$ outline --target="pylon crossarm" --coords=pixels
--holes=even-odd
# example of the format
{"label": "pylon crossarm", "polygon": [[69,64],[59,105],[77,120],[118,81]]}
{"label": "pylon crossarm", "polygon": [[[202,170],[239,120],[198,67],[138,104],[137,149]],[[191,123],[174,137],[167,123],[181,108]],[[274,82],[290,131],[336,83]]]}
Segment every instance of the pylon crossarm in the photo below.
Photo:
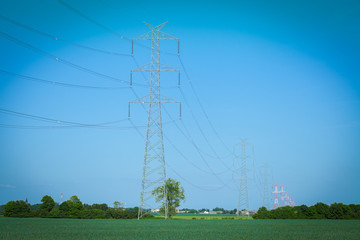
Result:
{"label": "pylon crossarm", "polygon": [[161,103],[180,103],[180,102],[172,98],[168,97],[164,95],[161,95],[160,100]]}
{"label": "pylon crossarm", "polygon": [[142,35],[137,37],[137,38],[132,39],[132,41],[139,40],[152,40],[152,31],[150,31]]}
{"label": "pylon crossarm", "polygon": [[150,71],[151,69],[150,63],[146,63],[148,64],[145,64],[136,68],[130,71],[133,72],[137,72],[146,71]]}
{"label": "pylon crossarm", "polygon": [[[158,31],[159,31],[169,22],[167,21],[155,27],[154,28]],[[149,24],[145,23],[149,26],[149,25],[152,26]]]}
{"label": "pylon crossarm", "polygon": [[[130,71],[133,72],[141,72],[145,71],[149,72],[152,71],[151,66],[150,62],[149,64],[148,62],[147,64],[140,66]],[[180,71],[180,70],[167,65],[162,63],[160,63],[160,67],[159,71]]]}
{"label": "pylon crossarm", "polygon": [[141,97],[130,102],[128,103],[149,103],[149,102],[148,98],[149,100],[149,95],[144,95],[146,96]]}
{"label": "pylon crossarm", "polygon": [[152,25],[144,21],[143,23],[147,25],[150,29],[154,29],[155,27]]}
{"label": "pylon crossarm", "polygon": [[170,35],[166,33],[160,32],[159,33],[159,40],[180,40],[180,39]]}
{"label": "pylon crossarm", "polygon": [[180,70],[175,68],[162,63],[160,63],[160,71],[180,71]]}

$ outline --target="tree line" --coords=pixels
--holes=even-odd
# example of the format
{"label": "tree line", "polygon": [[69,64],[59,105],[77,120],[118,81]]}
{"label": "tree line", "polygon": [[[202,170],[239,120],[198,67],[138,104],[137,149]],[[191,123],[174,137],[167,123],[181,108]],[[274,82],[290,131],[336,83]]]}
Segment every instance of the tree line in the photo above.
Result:
{"label": "tree line", "polygon": [[[130,209],[121,208],[121,203],[117,201],[114,202],[114,207],[112,208],[105,204],[97,204],[97,203],[90,205],[82,203],[79,198],[75,195],[68,200],[60,204],[60,205],[55,202],[51,196],[45,195],[41,200],[42,203],[32,206],[23,200],[11,201],[5,204],[3,211],[4,216],[9,217],[31,217],[54,218],[71,218],[94,219],[133,219],[138,218],[139,207],[137,207]],[[163,185],[156,187],[152,192],[152,194],[155,198],[156,202],[162,202],[162,206],[160,208],[160,214],[165,215],[165,202],[167,203],[167,217],[169,218],[176,214],[176,208],[180,206],[180,202],[185,199],[184,191],[183,187],[181,187],[179,182],[171,178],[168,178]],[[142,218],[154,218],[154,216],[150,214],[150,209],[143,209]],[[167,197],[166,201],[164,202],[165,192]]]}
{"label": "tree line", "polygon": [[320,202],[310,207],[305,205],[295,206],[294,207],[286,206],[271,210],[267,210],[266,207],[261,207],[252,217],[255,219],[360,219],[360,204],[351,204],[347,205],[342,203],[334,203],[329,206],[329,205]]}
{"label": "tree line", "polygon": [[[134,219],[138,217],[138,209],[137,207],[130,209],[122,208],[120,202],[114,202],[114,207],[109,207],[106,203],[100,204],[95,203],[91,205],[83,204],[76,195],[72,196],[69,200],[65,201],[59,205],[55,202],[51,196],[45,195],[41,200],[41,204],[37,204],[32,206],[28,203],[22,200],[10,201],[4,206],[3,213],[5,217],[29,217],[52,218],[70,218],[93,219]],[[154,216],[149,214],[144,217],[150,218]]]}
{"label": "tree line", "polygon": [[[203,212],[205,211],[209,212],[211,211],[210,209],[206,208],[198,209],[199,210],[194,209],[184,208],[179,210],[182,211],[186,213],[194,214],[198,214]],[[217,207],[216,207],[211,210],[219,213],[216,214],[237,214],[237,210],[236,208],[232,210],[227,210],[223,208]]]}

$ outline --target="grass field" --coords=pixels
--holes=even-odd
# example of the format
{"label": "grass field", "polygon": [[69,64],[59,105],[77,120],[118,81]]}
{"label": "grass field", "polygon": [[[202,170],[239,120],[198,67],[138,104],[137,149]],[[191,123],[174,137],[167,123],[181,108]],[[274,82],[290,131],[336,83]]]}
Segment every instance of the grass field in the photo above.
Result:
{"label": "grass field", "polygon": [[261,240],[272,239],[294,239],[298,240],[319,239],[360,239],[360,221],[354,220],[171,220],[167,221],[161,220],[98,220],[64,219],[30,219],[8,218],[0,218],[0,239],[92,239],[157,239],[161,240],[166,239],[184,239],[188,240],[193,239],[257,239]]}

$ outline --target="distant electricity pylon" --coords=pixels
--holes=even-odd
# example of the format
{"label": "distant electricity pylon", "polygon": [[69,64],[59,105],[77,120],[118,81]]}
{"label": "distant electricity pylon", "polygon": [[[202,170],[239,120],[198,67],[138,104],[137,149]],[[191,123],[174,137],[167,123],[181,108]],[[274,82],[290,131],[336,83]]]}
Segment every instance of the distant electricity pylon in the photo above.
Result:
{"label": "distant electricity pylon", "polygon": [[[275,194],[274,199],[274,209],[279,208],[277,207],[289,206],[293,207],[296,206],[296,203],[285,189],[284,185],[275,184],[273,187],[274,187],[274,191],[273,192],[271,192]],[[277,194],[280,194],[280,199],[281,201],[279,205],[279,195]]]}
{"label": "distant electricity pylon", "polygon": [[240,156],[235,154],[235,158],[240,159],[240,187],[239,191],[238,210],[238,216],[242,210],[243,209],[245,209],[248,213],[249,209],[248,193],[247,178],[247,161],[246,146],[248,145],[247,140],[248,139],[241,139],[241,142],[234,146],[240,145]]}
{"label": "distant electricity pylon", "polygon": [[281,205],[279,206],[291,206],[291,207],[295,206],[295,202],[289,194],[285,189],[285,186],[283,185],[280,186],[281,200]]}
{"label": "distant electricity pylon", "polygon": [[[152,190],[158,186],[165,186],[166,176],[164,152],[163,135],[161,111],[161,104],[164,103],[181,103],[180,102],[160,94],[160,71],[180,71],[176,69],[160,63],[160,40],[176,40],[179,42],[179,39],[160,31],[167,22],[156,26],[145,23],[150,29],[150,31],[132,40],[151,40],[151,59],[150,63],[141,66],[131,71],[131,79],[130,84],[132,84],[132,72],[150,72],[150,86],[149,95],[144,96],[129,103],[129,119],[130,117],[130,103],[148,103],[148,108],[147,127],[145,145],[145,150],[143,166],[143,171],[138,218],[139,220],[143,215],[145,206],[152,207],[146,202],[152,198]],[[165,209],[165,218],[167,218],[168,212],[167,195],[166,188],[164,188],[163,198]],[[133,43],[132,45],[132,55],[133,53]],[[179,44],[178,45],[178,55],[179,53]]]}
{"label": "distant electricity pylon", "polygon": [[264,176],[263,183],[263,206],[264,206],[269,209],[270,205],[270,200],[269,185],[268,181],[269,173],[269,166],[265,163],[263,166],[263,178]]}
{"label": "distant electricity pylon", "polygon": [[280,185],[277,184],[273,185],[274,189],[274,191],[272,192],[274,195],[274,209],[277,209],[279,206],[279,197],[278,195],[280,192],[278,188],[279,186]]}

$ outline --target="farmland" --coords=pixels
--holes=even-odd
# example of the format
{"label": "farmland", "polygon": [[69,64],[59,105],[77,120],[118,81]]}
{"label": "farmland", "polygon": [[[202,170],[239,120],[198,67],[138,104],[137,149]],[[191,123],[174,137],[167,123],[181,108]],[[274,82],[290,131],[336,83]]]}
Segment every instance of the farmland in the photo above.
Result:
{"label": "farmland", "polygon": [[203,239],[298,239],[360,239],[360,220],[200,220],[171,220],[167,221],[161,220],[99,220],[77,219],[52,219],[30,218],[0,218],[0,239],[113,239]]}

